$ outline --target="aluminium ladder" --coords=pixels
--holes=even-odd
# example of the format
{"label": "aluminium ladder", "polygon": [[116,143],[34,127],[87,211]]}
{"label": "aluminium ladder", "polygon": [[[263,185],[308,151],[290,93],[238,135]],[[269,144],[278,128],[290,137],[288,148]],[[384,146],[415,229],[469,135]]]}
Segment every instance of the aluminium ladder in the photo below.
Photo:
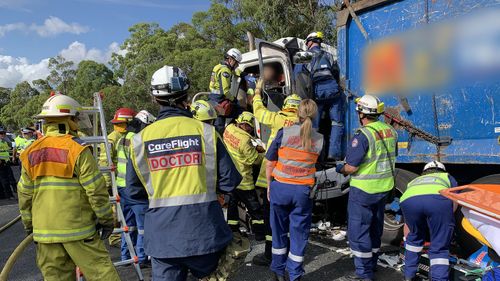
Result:
{"label": "aluminium ladder", "polygon": [[[99,93],[94,93],[94,107],[81,107],[83,108],[79,111],[84,114],[93,115],[93,136],[80,138],[86,143],[93,145],[93,153],[97,158],[99,144],[104,144],[108,166],[102,167],[98,167],[102,173],[107,173],[110,175],[112,186],[112,195],[110,198],[110,202],[115,205],[117,218],[120,224],[120,228],[115,228],[113,233],[123,233],[122,240],[124,236],[131,258],[130,259],[113,263],[115,267],[133,264],[136,273],[139,280],[143,281],[144,279],[139,265],[139,261],[130,236],[130,232],[135,230],[135,228],[127,226],[123,212],[117,187],[115,171],[116,168],[113,163],[110,148],[111,147],[107,136],[107,131],[104,110],[103,110],[101,94]],[[83,280],[80,272],[78,278],[78,279]],[[99,125],[96,125],[97,121],[99,121]]]}

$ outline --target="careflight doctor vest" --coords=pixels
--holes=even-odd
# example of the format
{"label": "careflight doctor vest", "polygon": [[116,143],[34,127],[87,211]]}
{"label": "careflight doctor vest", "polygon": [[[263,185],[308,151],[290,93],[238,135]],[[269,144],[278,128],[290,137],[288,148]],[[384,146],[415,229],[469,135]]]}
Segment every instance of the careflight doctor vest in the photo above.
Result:
{"label": "careflight doctor vest", "polygon": [[393,172],[395,168],[397,133],[390,125],[380,121],[376,121],[358,129],[358,131],[365,135],[368,140],[369,147],[364,159],[357,172],[352,175],[350,185],[360,189],[369,194],[382,193],[391,190],[394,186],[394,181]]}
{"label": "careflight doctor vest", "polygon": [[[157,258],[177,258],[208,254],[221,250],[229,243],[232,238],[216,196],[217,164],[217,157],[216,144],[218,136],[214,127],[191,118],[183,116],[174,116],[159,120],[150,125],[132,138],[131,149],[131,160],[137,175],[148,193],[149,207],[145,217],[145,249],[147,254]],[[154,234],[165,232],[164,239]],[[191,217],[186,218],[187,213]],[[203,223],[193,223],[195,221]]]}

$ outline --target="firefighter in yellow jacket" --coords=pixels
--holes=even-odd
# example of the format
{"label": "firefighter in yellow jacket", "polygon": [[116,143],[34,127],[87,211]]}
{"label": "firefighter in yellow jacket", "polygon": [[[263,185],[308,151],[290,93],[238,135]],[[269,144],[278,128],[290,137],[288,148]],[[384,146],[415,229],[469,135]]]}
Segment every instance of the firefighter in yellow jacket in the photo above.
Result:
{"label": "firefighter in yellow jacket", "polygon": [[[78,116],[79,104],[73,99],[64,95],[57,94],[52,96],[44,103],[42,111],[37,117],[45,120],[44,130],[45,136],[32,144],[21,154],[22,168],[21,176],[18,186],[19,205],[23,223],[27,234],[32,234],[37,248],[37,263],[45,280],[56,281],[74,280],[76,265],[80,268],[87,280],[120,280],[102,240],[106,239],[113,232],[113,218],[105,181],[89,148],[77,136],[78,124],[84,116]],[[101,232],[100,238],[98,232],[99,228]]]}
{"label": "firefighter in yellow jacket", "polygon": [[[255,117],[258,122],[271,128],[271,132],[267,144],[268,148],[281,128],[290,126],[298,122],[297,111],[302,98],[295,94],[288,96],[285,100],[281,111],[273,112],[266,108],[263,103],[261,94],[263,82],[261,79],[257,84],[253,101],[253,108]],[[264,206],[263,211],[264,211],[266,239],[265,252],[262,254],[257,254],[253,259],[254,265],[270,266],[272,255],[271,251],[272,247],[272,243],[271,230],[269,226],[270,209],[269,202],[267,199],[267,192],[259,192],[263,197]],[[256,187],[265,189],[267,188],[266,171],[266,164],[267,160],[264,158],[261,166],[259,175],[256,183]]]}
{"label": "firefighter in yellow jacket", "polygon": [[264,240],[264,221],[262,207],[258,199],[254,184],[253,175],[252,176],[253,165],[258,165],[262,162],[263,156],[252,143],[252,138],[251,134],[254,129],[254,124],[255,120],[253,114],[249,112],[243,112],[236,120],[236,124],[231,124],[227,126],[223,136],[224,142],[238,170],[243,178],[237,189],[232,192],[228,208],[228,222],[233,232],[239,232],[239,221],[238,202],[244,203],[252,219],[252,227],[255,234],[256,240]]}

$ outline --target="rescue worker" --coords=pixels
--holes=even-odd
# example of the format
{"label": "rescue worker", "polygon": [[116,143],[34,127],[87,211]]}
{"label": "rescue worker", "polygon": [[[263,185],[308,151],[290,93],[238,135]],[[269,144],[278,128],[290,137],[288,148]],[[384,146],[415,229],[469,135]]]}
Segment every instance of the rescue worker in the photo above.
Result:
{"label": "rescue worker", "polygon": [[9,179],[9,173],[13,173],[9,164],[10,162],[10,156],[9,152],[12,150],[10,144],[6,139],[6,131],[4,127],[0,127],[0,199],[14,199]]}
{"label": "rescue worker", "polygon": [[33,128],[26,127],[21,130],[22,136],[22,140],[18,140],[16,136],[16,138],[15,143],[16,141],[16,150],[18,155],[19,155],[30,145],[36,140],[35,131]]}
{"label": "rescue worker", "polygon": [[268,184],[268,199],[270,203],[270,220],[272,232],[272,258],[271,269],[274,273],[275,280],[285,280],[285,268],[288,273],[290,281],[299,280],[304,273],[303,262],[311,224],[313,201],[309,196],[310,190],[315,182],[315,165],[323,147],[323,136],[312,128],[312,121],[317,113],[317,107],[314,101],[310,99],[301,100],[298,111],[299,123],[279,130],[268,150],[266,156],[267,160],[266,173]]}
{"label": "rescue worker", "polygon": [[20,132],[21,134],[16,136],[16,138],[14,140],[16,147],[17,155],[20,155],[20,150],[24,145],[24,143],[26,140],[23,135],[23,129],[21,129]]}
{"label": "rescue worker", "polygon": [[[37,117],[45,120],[44,131],[46,136],[36,141],[21,154],[22,170],[18,187],[19,205],[23,223],[27,234],[33,233],[33,238],[36,243],[37,255],[37,264],[46,280],[75,280],[75,267],[78,266],[87,280],[120,280],[103,242],[113,232],[113,217],[105,182],[96,162],[88,146],[76,137],[79,124],[85,116],[79,114],[80,103],[67,96],[55,93],[44,103],[42,111]],[[100,238],[98,232],[99,228],[101,232]]]}
{"label": "rescue worker", "polygon": [[[126,187],[126,175],[127,163],[130,158],[130,142],[133,136],[152,123],[157,119],[152,114],[145,110],[141,110],[135,115],[133,120],[128,122],[125,135],[118,140],[116,144],[117,158],[117,175],[116,182],[121,201],[122,210],[124,215],[127,226],[137,228],[137,231],[129,232],[141,267],[149,267],[148,257],[144,253],[143,241],[144,233],[144,214],[148,207],[147,200],[137,201],[139,200],[132,200],[128,194]],[[130,253],[123,233],[122,232],[121,243],[121,261],[130,260]]]}
{"label": "rescue worker", "polygon": [[449,174],[446,171],[445,165],[437,161],[433,161],[426,164],[423,170],[422,176],[418,177],[409,183],[406,190],[400,198],[400,205],[404,216],[405,222],[409,228],[409,232],[406,238],[405,247],[405,271],[404,269],[405,280],[415,280],[420,256],[426,237],[430,237],[430,246],[429,250],[430,266],[430,276],[433,281],[445,281],[449,280],[449,249],[455,226],[454,219],[453,202],[439,193],[440,190],[457,186],[456,180]]}
{"label": "rescue worker", "polygon": [[394,186],[394,176],[397,136],[396,131],[389,125],[379,120],[379,116],[384,112],[384,103],[374,96],[366,95],[356,100],[356,109],[361,126],[355,134],[347,150],[345,164],[338,164],[336,169],[338,173],[351,176],[348,204],[348,238],[351,250],[354,256],[355,274],[348,276],[347,280],[373,280],[373,273],[377,263],[383,229],[384,217],[384,209],[387,196]]}
{"label": "rescue worker", "polygon": [[[239,233],[233,233],[233,238],[231,242],[226,248],[224,253],[220,259],[216,271],[201,280],[206,281],[225,281],[232,277],[238,270],[240,266],[244,262],[247,255],[250,250],[250,240]],[[198,100],[191,104],[190,108],[194,118],[205,123],[212,125],[217,117],[215,110],[211,104],[203,100]]]}
{"label": "rescue worker", "polygon": [[[285,98],[285,100],[281,111],[275,112],[269,110],[264,106],[261,93],[263,84],[261,79],[257,84],[253,101],[254,116],[259,123],[268,126],[271,130],[267,145],[269,148],[277,133],[281,128],[290,126],[299,121],[297,114],[298,109],[301,99],[298,95],[293,94]],[[260,171],[255,185],[258,189],[262,189],[266,192],[260,192],[264,196],[263,200],[264,222],[266,241],[264,253],[256,255],[253,259],[253,263],[257,265],[268,266],[270,265],[272,256],[271,250],[272,246],[272,235],[269,223],[269,207],[270,209],[269,202],[266,197],[267,195],[267,191],[266,168],[267,160],[264,158],[260,168]]]}
{"label": "rescue worker", "polygon": [[[115,168],[117,165],[117,154],[116,149],[118,140],[125,135],[128,122],[132,120],[136,113],[133,109],[127,108],[120,108],[115,112],[114,117],[111,121],[113,125],[113,131],[108,134],[107,138],[110,145],[110,150],[112,161]],[[118,233],[116,233],[111,235],[109,239],[109,243],[111,246],[120,247],[124,244],[124,241],[121,241],[121,235]],[[109,165],[108,163],[104,144],[100,145],[99,164],[100,166],[105,167]],[[109,193],[111,194],[112,185],[111,178],[109,174],[105,173],[104,176]],[[115,218],[115,225],[119,227],[116,216]]]}
{"label": "rescue worker", "polygon": [[310,63],[303,66],[303,71],[309,74],[312,84],[313,97],[318,105],[318,114],[314,121],[314,127],[319,129],[321,118],[324,112],[327,117],[328,115],[331,122],[331,129],[328,143],[327,160],[333,162],[341,159],[341,153],[342,149],[341,145],[344,132],[344,107],[345,99],[343,95],[340,91],[338,82],[339,76],[339,72],[338,67],[331,54],[321,49],[321,45],[324,37],[322,32],[313,32],[308,35],[306,39],[306,45],[309,52],[313,52],[314,56]]}
{"label": "rescue worker", "polygon": [[[252,135],[254,128],[255,120],[253,114],[249,112],[243,112],[236,120],[236,124],[230,124],[227,126],[223,137],[226,147],[243,179],[236,189],[232,192],[227,215],[229,224],[234,234],[239,232],[239,219],[238,202],[244,203],[246,208],[252,219],[252,229],[255,235],[256,241],[261,241],[265,239],[264,230],[264,220],[262,207],[259,201],[255,188],[253,176],[253,165],[258,165],[262,162],[263,156],[252,143]],[[264,152],[263,147],[260,152]]]}
{"label": "rescue worker", "polygon": [[190,105],[190,109],[192,114],[195,119],[208,124],[213,125],[214,122],[217,117],[217,115],[216,111],[212,105],[208,102],[203,100],[197,100]]}
{"label": "rescue worker", "polygon": [[210,92],[209,99],[212,103],[217,104],[221,111],[219,114],[220,115],[215,122],[215,126],[218,132],[222,135],[225,125],[225,117],[236,116],[240,113],[234,96],[231,95],[231,85],[233,76],[238,76],[237,68],[242,60],[242,54],[237,48],[231,48],[224,56],[224,60],[213,68],[209,85]]}
{"label": "rescue worker", "polygon": [[188,79],[179,67],[165,66],[154,72],[151,82],[151,94],[160,106],[160,112],[156,121],[134,136],[131,143],[131,158],[127,166],[127,186],[130,190],[130,198],[138,200],[149,199],[149,207],[146,212],[144,242],[145,253],[152,257],[152,278],[156,281],[167,280],[171,281],[186,280],[189,271],[196,278],[204,278],[216,269],[219,258],[232,238],[231,233],[216,197],[216,187],[223,192],[230,192],[241,182],[241,177],[233,163],[214,127],[194,119],[189,111],[187,101]]}

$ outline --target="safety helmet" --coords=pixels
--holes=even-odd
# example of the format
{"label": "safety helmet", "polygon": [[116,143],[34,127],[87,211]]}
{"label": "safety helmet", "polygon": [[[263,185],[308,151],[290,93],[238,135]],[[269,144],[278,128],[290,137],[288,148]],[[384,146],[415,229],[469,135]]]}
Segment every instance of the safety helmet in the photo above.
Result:
{"label": "safety helmet", "polygon": [[380,101],[377,97],[370,95],[364,95],[364,96],[355,100],[356,106],[356,111],[367,115],[379,115],[385,112],[385,107],[384,103]]}
{"label": "safety helmet", "polygon": [[26,128],[22,128],[21,131],[22,133],[26,134],[30,133],[34,133],[35,131],[35,129],[28,127],[24,127]]}
{"label": "safety helmet", "polygon": [[136,119],[147,125],[151,124],[156,121],[156,117],[150,113],[146,110],[141,110],[133,117]]}
{"label": "safety helmet", "polygon": [[301,100],[302,100],[301,97],[296,94],[292,94],[285,98],[284,103],[282,109],[285,110],[298,110]]}
{"label": "safety helmet", "polygon": [[115,124],[124,123],[128,122],[132,120],[136,114],[136,113],[133,109],[129,108],[120,108],[115,112],[114,117],[111,121],[111,123]]}
{"label": "safety helmet", "polygon": [[230,57],[234,59],[239,63],[241,63],[242,59],[242,55],[240,51],[239,50],[235,48],[230,48],[226,53],[226,57]]}
{"label": "safety helmet", "polygon": [[430,169],[435,169],[440,170],[444,172],[446,172],[446,169],[444,164],[438,161],[431,161],[425,165],[423,170],[424,172]]}
{"label": "safety helmet", "polygon": [[307,35],[306,39],[306,43],[312,41],[316,43],[322,43],[324,37],[323,32],[319,31],[315,32],[313,32],[308,35]]}
{"label": "safety helmet", "polygon": [[2,126],[0,126],[0,133],[6,133],[6,131],[4,127]]}
{"label": "safety helmet", "polygon": [[34,117],[40,119],[52,117],[56,117],[77,116],[78,112],[81,108],[80,104],[74,99],[68,96],[61,94],[56,94],[52,93],[50,97],[46,101],[43,105],[41,113],[40,113]]}
{"label": "safety helmet", "polygon": [[244,123],[250,125],[253,129],[254,127],[254,115],[251,113],[247,111],[243,111],[236,120],[237,123],[240,124]]}
{"label": "safety helmet", "polygon": [[177,67],[166,65],[154,72],[151,81],[151,94],[156,98],[165,100],[172,99],[177,99],[185,95],[187,95],[187,91],[190,87],[188,79],[183,70]]}
{"label": "safety helmet", "polygon": [[190,108],[194,118],[200,121],[205,121],[212,120],[217,118],[217,114],[213,106],[208,102],[204,100],[198,100],[191,104]]}

